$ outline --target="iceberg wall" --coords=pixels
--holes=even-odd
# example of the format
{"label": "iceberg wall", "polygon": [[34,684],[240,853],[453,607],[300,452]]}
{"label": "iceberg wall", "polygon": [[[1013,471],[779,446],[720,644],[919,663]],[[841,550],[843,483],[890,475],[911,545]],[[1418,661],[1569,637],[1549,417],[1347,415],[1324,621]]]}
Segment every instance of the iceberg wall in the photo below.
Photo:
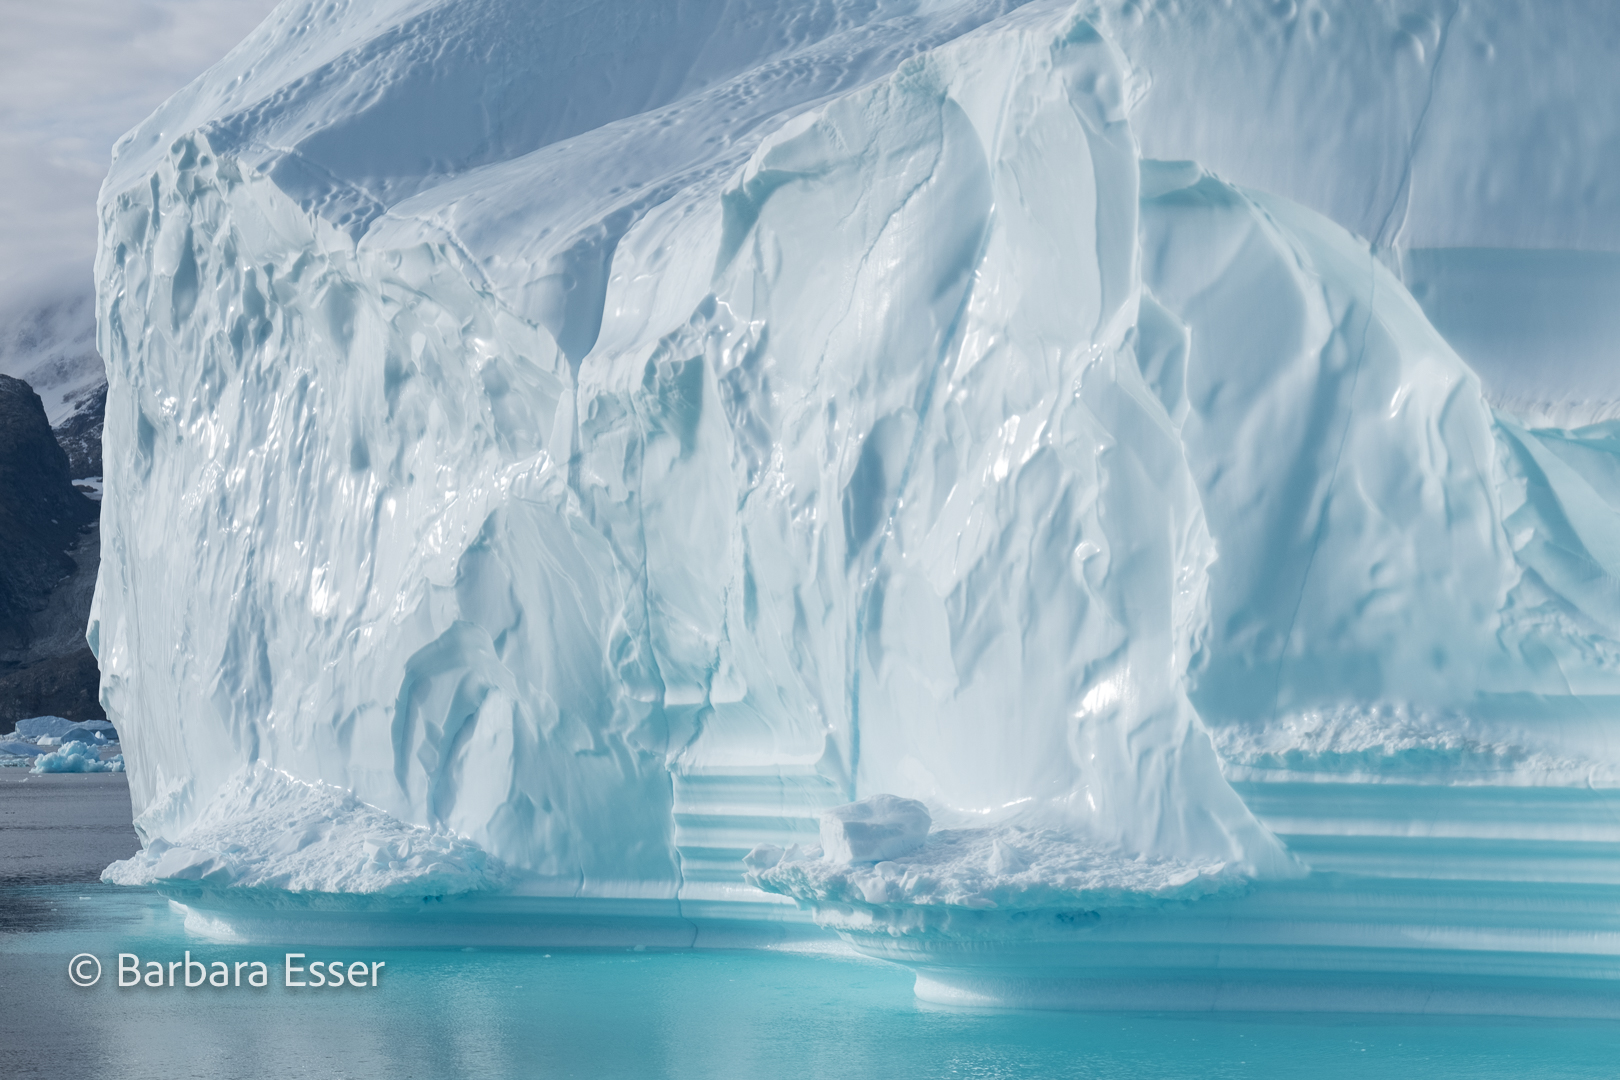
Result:
{"label": "iceberg wall", "polygon": [[[1518,694],[1521,714],[1535,711],[1531,701],[1616,694],[1616,612],[1588,588],[1609,573],[1614,507],[1600,491],[1614,464],[1606,427],[1580,432],[1528,431],[1489,407],[1479,380],[1431,327],[1401,283],[1350,234],[1291,203],[1229,186],[1187,164],[1144,162],[1143,274],[1157,301],[1180,319],[1193,344],[1185,360],[1186,412],[1183,437],[1221,558],[1211,567],[1211,629],[1194,678],[1193,702],[1212,724],[1248,726],[1354,702],[1370,709],[1382,702],[1428,713],[1468,711]],[[1582,446],[1561,455],[1548,447]]]}
{"label": "iceberg wall", "polygon": [[[1205,619],[1204,580],[1213,552],[1174,422],[1146,384],[1127,341],[1138,305],[1136,152],[1124,116],[1120,59],[1089,24],[1044,7],[923,55],[813,108],[790,102],[727,173],[714,165],[618,217],[610,274],[536,274],[604,246],[600,227],[510,267],[511,300],[461,248],[504,207],[487,193],[510,185],[557,186],[573,157],[545,150],[400,204],[355,239],[296,205],[274,179],[221,152],[223,123],[177,139],[145,182],[108,199],[106,335],[118,365],[115,434],[134,451],[122,493],[107,505],[123,545],[103,582],[96,634],[113,708],[151,736],[131,738],[144,827],[158,837],[183,828],[227,778],[253,761],[345,789],[407,822],[463,834],[546,889],[609,895],[671,896],[682,880],[672,777],[798,773],[840,801],[877,790],[919,795],[963,816],[1015,813],[1129,852],[1224,861],[1252,872],[1287,862],[1227,786],[1179,678]],[[170,579],[175,542],[199,553],[182,587],[145,603],[135,583]],[[144,641],[174,641],[163,675],[150,671]]]}
{"label": "iceberg wall", "polygon": [[[1208,16],[1036,3],[597,5],[285,3],[240,47],[121,142],[101,199],[100,346],[109,370],[104,558],[91,631],[147,849],[108,880],[155,883],[241,931],[276,891],[341,900],[460,895],[464,912],[655,911],[687,920],[800,917],[789,899],[866,950],[918,966],[920,993],[955,1001],[1210,1003],[1173,993],[1207,957],[1242,956],[1250,1008],[1305,1000],[1301,986],[1454,973],[1505,946],[1530,958],[1490,975],[1612,982],[1613,949],[1570,888],[1620,885],[1605,861],[1619,639],[1616,445],[1609,427],[1534,429],[1508,415],[1403,284],[1404,239],[1365,224],[1383,194],[1318,193],[1314,209],[1148,153],[1175,143],[1153,81]],[[918,850],[878,862],[837,860],[817,847],[820,812],[877,794],[922,801],[935,826]],[[1525,884],[1516,939],[1441,880],[1500,881]],[[1251,81],[1298,66],[1293,37],[1261,36]],[[1363,42],[1404,26],[1391,10],[1331,10]],[[1285,195],[1342,160],[1302,151]],[[1465,185],[1470,158],[1458,149],[1439,171]],[[1523,842],[1573,844],[1550,863]],[[1371,989],[1346,1007],[1405,1000]],[[1365,919],[1330,897],[1360,895]]]}

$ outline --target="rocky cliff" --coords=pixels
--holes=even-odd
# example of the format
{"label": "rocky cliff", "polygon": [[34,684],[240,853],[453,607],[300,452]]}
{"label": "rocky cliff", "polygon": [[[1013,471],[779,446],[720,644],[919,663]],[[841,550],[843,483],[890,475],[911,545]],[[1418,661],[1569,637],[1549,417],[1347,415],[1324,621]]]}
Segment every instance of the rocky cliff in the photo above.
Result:
{"label": "rocky cliff", "polygon": [[97,701],[97,668],[83,637],[99,554],[98,505],[74,488],[68,456],[53,434],[40,397],[22,380],[0,374],[0,731],[10,731],[17,719],[49,712],[81,720],[104,715]]}

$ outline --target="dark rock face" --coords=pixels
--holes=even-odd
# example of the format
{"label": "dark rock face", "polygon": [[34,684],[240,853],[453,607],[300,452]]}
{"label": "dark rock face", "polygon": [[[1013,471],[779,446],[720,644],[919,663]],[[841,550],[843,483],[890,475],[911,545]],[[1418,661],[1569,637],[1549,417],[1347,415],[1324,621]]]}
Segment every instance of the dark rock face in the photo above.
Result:
{"label": "dark rock face", "polygon": [[93,583],[98,546],[93,533],[99,514],[98,505],[73,488],[68,456],[53,436],[40,400],[26,382],[0,374],[0,732],[10,731],[17,719],[49,712],[73,719],[100,717],[95,661],[82,641],[88,614],[87,589],[64,588],[84,573],[84,556],[89,555],[89,576]]}
{"label": "dark rock face", "polygon": [[55,439],[68,456],[70,477],[77,479],[102,476],[102,433],[108,387],[104,383],[74,399],[74,412],[54,429]]}
{"label": "dark rock face", "polygon": [[99,702],[99,669],[94,655],[86,645],[76,651],[63,656],[45,657],[23,667],[0,672],[0,734],[12,731],[19,720],[42,715],[54,715],[73,720],[106,719]]}

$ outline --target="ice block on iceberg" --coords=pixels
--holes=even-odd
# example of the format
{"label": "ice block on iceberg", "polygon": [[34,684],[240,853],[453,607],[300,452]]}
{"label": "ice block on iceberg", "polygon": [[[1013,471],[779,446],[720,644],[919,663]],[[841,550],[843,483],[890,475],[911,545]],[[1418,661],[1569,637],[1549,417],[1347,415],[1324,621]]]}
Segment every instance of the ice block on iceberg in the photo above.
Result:
{"label": "ice block on iceberg", "polygon": [[848,863],[877,862],[911,854],[922,846],[933,823],[926,806],[919,801],[886,794],[879,794],[822,812],[820,819],[820,835],[825,858],[834,862]]}

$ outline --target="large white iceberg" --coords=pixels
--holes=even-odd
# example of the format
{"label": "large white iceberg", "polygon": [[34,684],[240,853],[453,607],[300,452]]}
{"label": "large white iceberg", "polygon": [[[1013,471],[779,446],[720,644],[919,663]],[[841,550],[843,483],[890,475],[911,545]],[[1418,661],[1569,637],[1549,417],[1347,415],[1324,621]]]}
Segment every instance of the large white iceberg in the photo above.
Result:
{"label": "large white iceberg", "polygon": [[[1406,786],[1601,790],[1614,774],[1606,708],[1620,693],[1616,457],[1610,429],[1533,430],[1505,415],[1402,284],[1403,235],[1341,212],[1339,188],[1303,206],[1141,149],[1172,145],[1150,73],[1185,52],[1171,13],[1039,3],[592,5],[404,1],[358,8],[286,3],[237,50],[120,142],[101,200],[100,343],[109,371],[104,559],[91,631],[148,849],[110,879],[217,885],[191,900],[228,908],[275,887],[302,892],[661,902],[688,919],[754,917],[783,894],[873,952],[917,964],[925,993],[952,1000],[1105,1001],[1118,971],[1185,971],[1164,934],[1247,957],[1253,971],[1340,971],[1325,957],[1385,955],[1407,937],[1321,908],[1333,835],[1370,881],[1418,858],[1294,789],[1389,790],[1384,816],[1439,820]],[[921,801],[936,828],[868,861],[813,849],[821,812],[874,795]],[[1383,7],[1327,6],[1364,41],[1425,40]],[[1380,972],[1432,972],[1503,938],[1465,934]],[[1298,63],[1290,38],[1262,36],[1254,80]],[[295,849],[259,838],[283,803],[302,825]],[[1556,819],[1582,843],[1604,832],[1597,803]],[[1307,142],[1287,195],[1330,171]],[[1459,149],[1437,168],[1466,188],[1474,161]],[[369,862],[375,836],[419,855]]]}

